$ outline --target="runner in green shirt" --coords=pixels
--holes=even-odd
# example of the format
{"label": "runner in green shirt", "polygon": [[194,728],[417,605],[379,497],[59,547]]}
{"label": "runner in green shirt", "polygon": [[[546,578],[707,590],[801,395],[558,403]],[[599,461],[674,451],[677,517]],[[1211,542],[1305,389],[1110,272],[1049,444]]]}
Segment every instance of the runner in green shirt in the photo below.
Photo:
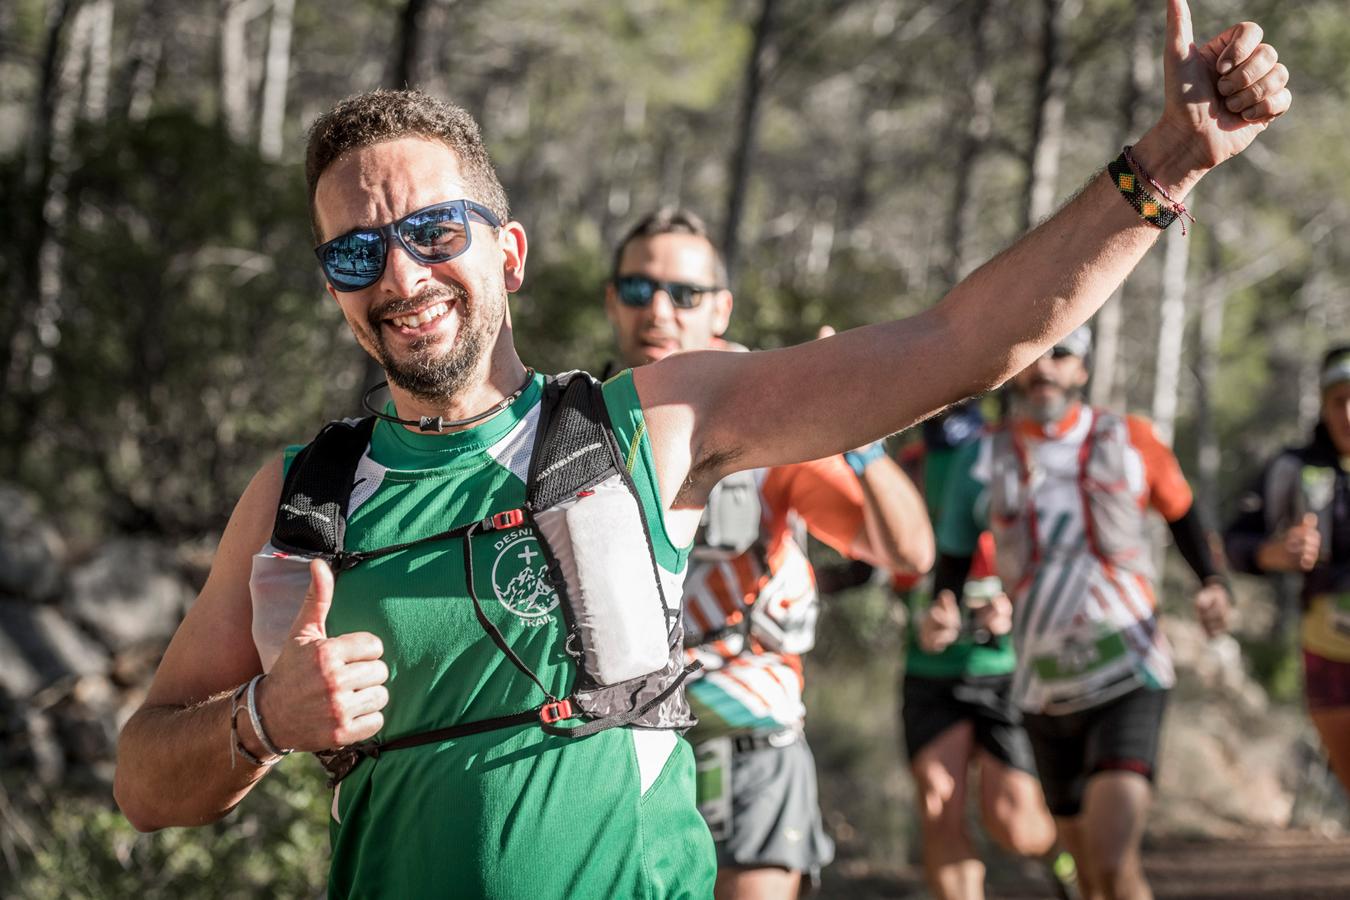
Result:
{"label": "runner in green shirt", "polygon": [[[282,496],[283,457],[279,455],[257,473],[231,515],[206,584],[167,650],[142,707],[128,721],[120,738],[115,793],[124,814],[141,830],[215,822],[243,800],[284,750],[325,752],[369,739],[396,740],[395,728],[462,725],[440,718],[537,705],[542,698],[490,658],[482,621],[469,624],[454,569],[458,546],[427,556],[405,551],[342,575],[339,590],[322,562],[309,566],[309,590],[288,626],[255,609],[268,579],[254,566],[269,540]],[[311,132],[306,162],[312,217],[327,286],[360,344],[386,371],[396,413],[414,434],[429,426],[448,460],[414,489],[421,468],[373,443],[367,458],[391,472],[352,513],[352,540],[423,536],[433,517],[443,526],[518,498],[519,485],[491,467],[466,475],[498,417],[525,416],[534,379],[515,349],[507,298],[525,283],[526,229],[513,219],[474,122],[463,110],[413,91],[360,94],[320,117]],[[872,325],[800,347],[760,353],[689,353],[645,366],[605,391],[605,407],[633,437],[626,449],[643,507],[660,568],[677,571],[711,488],[731,472],[827,456],[868,443],[1009,377],[1096,309],[1157,239],[1160,220],[1143,216],[1115,178],[1102,173],[1055,216],[961,283],[937,306],[908,320]],[[362,761],[336,795],[333,895],[556,897],[587,895],[654,897],[708,896],[714,871],[710,840],[696,818],[691,757],[670,731],[654,751],[624,728],[556,745],[527,730],[453,739]],[[1133,157],[1172,198],[1183,198],[1208,170],[1237,154],[1288,107],[1287,74],[1254,26],[1237,26],[1196,51],[1184,2],[1170,0],[1165,112],[1134,147]],[[555,615],[528,552],[487,541],[474,585],[508,646],[560,690],[569,676],[555,625],[523,622]],[[498,584],[487,557],[515,572]],[[506,468],[518,472],[516,453],[503,452]],[[428,482],[444,479],[433,501]]]}
{"label": "runner in green shirt", "polygon": [[[909,611],[902,711],[906,751],[916,784],[926,880],[937,898],[978,898],[984,896],[984,867],[967,830],[967,791],[978,784],[980,819],[986,833],[1006,851],[1033,858],[1044,857],[1054,846],[1055,828],[1038,786],[1031,747],[1010,694],[1015,658],[1009,633],[1011,606],[993,570],[992,539],[975,531],[961,546],[959,576],[946,578],[937,603],[930,606],[930,593],[920,582],[900,583]],[[910,454],[909,466],[921,469],[924,495],[932,522],[944,524],[945,499],[969,480],[965,476],[984,426],[977,406],[970,403],[924,423],[918,454]],[[964,595],[959,604],[954,595],[964,582]],[[968,498],[956,496],[956,506]]]}

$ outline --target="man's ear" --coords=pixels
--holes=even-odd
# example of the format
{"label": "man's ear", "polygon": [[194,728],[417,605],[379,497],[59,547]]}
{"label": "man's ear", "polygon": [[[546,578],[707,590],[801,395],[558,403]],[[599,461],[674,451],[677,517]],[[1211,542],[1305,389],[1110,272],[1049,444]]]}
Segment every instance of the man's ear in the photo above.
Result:
{"label": "man's ear", "polygon": [[513,293],[519,290],[523,284],[527,251],[527,240],[524,226],[516,221],[512,220],[503,225],[499,231],[498,241],[503,251],[503,264],[505,287],[508,292]]}
{"label": "man's ear", "polygon": [[712,300],[714,307],[713,334],[720,337],[728,330],[734,302],[732,292],[726,288],[716,292]]}

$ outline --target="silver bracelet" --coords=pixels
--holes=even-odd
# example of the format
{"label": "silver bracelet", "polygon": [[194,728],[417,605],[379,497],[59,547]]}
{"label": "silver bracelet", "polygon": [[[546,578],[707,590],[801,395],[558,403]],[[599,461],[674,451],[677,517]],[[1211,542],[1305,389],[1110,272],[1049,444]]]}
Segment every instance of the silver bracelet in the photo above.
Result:
{"label": "silver bracelet", "polygon": [[235,768],[237,756],[242,756],[251,764],[256,767],[271,765],[252,753],[242,742],[239,736],[237,723],[239,714],[242,710],[240,703],[246,692],[249,683],[243,683],[235,690],[231,698],[230,709],[230,758],[231,770]]}
{"label": "silver bracelet", "polygon": [[256,691],[258,683],[265,677],[265,673],[260,673],[252,678],[247,686],[247,697],[246,704],[250,722],[257,736],[267,752],[275,758],[269,764],[275,763],[281,758],[291,753],[292,749],[280,749],[273,743],[263,728],[263,724],[256,705]]}

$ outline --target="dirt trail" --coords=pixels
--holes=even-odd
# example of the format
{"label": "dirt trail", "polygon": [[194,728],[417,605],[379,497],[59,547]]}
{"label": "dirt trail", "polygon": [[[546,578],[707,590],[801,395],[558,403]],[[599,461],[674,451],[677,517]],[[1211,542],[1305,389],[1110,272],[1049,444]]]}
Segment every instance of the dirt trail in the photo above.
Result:
{"label": "dirt trail", "polygon": [[[1326,900],[1350,898],[1350,838],[1332,839],[1304,831],[1257,833],[1245,839],[1219,840],[1150,840],[1145,847],[1145,865],[1157,900]],[[909,867],[886,873],[848,873],[846,864],[843,871],[827,871],[820,897],[859,900],[898,898],[914,900],[928,896],[917,868]],[[1043,900],[1054,896],[1050,887],[1033,866],[1014,871],[1006,870],[991,874],[988,890],[989,900]]]}

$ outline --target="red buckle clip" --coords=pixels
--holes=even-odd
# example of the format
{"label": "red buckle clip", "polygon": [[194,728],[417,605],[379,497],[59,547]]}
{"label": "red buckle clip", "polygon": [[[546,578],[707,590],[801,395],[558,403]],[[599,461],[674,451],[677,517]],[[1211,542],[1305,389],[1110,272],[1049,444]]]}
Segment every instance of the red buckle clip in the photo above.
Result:
{"label": "red buckle clip", "polygon": [[541,721],[546,724],[552,724],[558,721],[572,718],[574,713],[569,699],[565,699],[545,704],[540,708],[539,716]]}
{"label": "red buckle clip", "polygon": [[494,529],[507,529],[516,527],[523,523],[524,519],[523,511],[520,508],[502,512],[494,514],[490,519]]}

